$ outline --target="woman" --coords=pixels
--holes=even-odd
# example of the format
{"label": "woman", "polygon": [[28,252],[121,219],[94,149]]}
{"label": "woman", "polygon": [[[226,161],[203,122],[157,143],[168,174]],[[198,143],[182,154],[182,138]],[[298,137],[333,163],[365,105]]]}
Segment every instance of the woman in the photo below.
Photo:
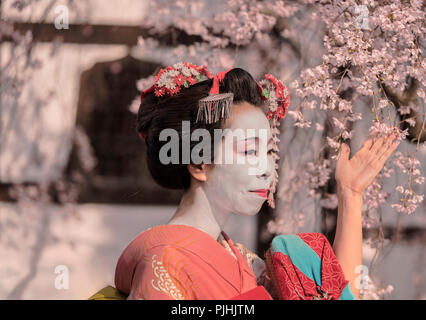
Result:
{"label": "woman", "polygon": [[[349,160],[350,148],[343,144],[336,170],[339,200],[337,228],[332,253],[323,258],[321,254],[330,246],[321,234],[305,234],[274,239],[272,254],[278,253],[284,258],[282,266],[277,261],[268,263],[269,277],[265,275],[265,263],[241,245],[235,245],[222,230],[231,214],[252,216],[258,213],[274,182],[275,163],[273,130],[263,108],[262,88],[245,69],[234,68],[213,78],[207,69],[183,63],[162,70],[156,77],[156,85],[144,91],[137,119],[137,130],[146,143],[148,167],[155,181],[163,187],[174,189],[184,189],[184,194],[175,213],[168,223],[144,231],[129,244],[118,261],[115,277],[116,288],[130,299],[231,299],[252,292],[258,293],[247,297],[270,298],[303,298],[299,292],[305,290],[306,284],[288,285],[292,280],[286,268],[286,261],[313,281],[313,287],[320,285],[315,277],[316,270],[326,264],[324,259],[337,259],[335,271],[340,276],[339,293],[333,298],[352,297],[349,287],[357,298],[355,267],[362,264],[362,232],[361,219],[362,195],[398,144],[393,142],[395,136],[383,137],[374,142],[370,137],[353,158]],[[164,149],[168,142],[161,134],[167,129],[177,132],[178,142],[178,158],[182,159],[184,153],[200,155],[205,160],[200,163],[191,158],[188,164],[183,161],[166,163]],[[189,140],[197,129],[204,129],[213,138],[217,129],[228,129],[220,138],[207,141],[209,148],[199,149],[197,138]],[[199,122],[206,110],[210,110],[216,108],[221,117]],[[225,143],[227,137],[238,130],[251,133]],[[220,94],[231,94],[232,110],[228,116],[229,96],[216,103],[215,97],[221,98]],[[168,72],[175,78],[175,84],[166,82],[164,72]],[[246,161],[225,161],[230,154]],[[312,251],[295,250],[297,243]],[[319,262],[308,261],[303,259],[311,254]],[[207,100],[208,109],[203,109],[200,101]],[[262,158],[267,159],[261,169],[257,166]],[[321,245],[323,249],[317,251],[314,242]],[[197,81],[188,72],[188,68],[196,75]],[[258,291],[265,286],[270,293]],[[189,121],[190,126],[184,127],[184,121]],[[311,294],[308,299],[317,298]],[[184,145],[185,138],[189,143]]]}

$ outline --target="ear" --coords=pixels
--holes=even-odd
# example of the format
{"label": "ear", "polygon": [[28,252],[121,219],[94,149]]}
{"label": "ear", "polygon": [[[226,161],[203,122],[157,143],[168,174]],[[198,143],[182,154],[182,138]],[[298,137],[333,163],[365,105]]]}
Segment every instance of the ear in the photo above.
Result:
{"label": "ear", "polygon": [[187,166],[188,170],[192,177],[199,181],[203,181],[203,182],[207,181],[207,176],[208,166],[205,164],[203,163],[198,165],[192,164],[190,164]]}

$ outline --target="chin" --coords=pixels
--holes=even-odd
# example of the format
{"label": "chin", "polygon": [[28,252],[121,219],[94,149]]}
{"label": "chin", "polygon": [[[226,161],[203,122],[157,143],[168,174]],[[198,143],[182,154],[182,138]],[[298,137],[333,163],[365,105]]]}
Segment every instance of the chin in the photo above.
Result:
{"label": "chin", "polygon": [[243,216],[254,216],[258,214],[262,206],[263,202],[256,206],[252,205],[248,208],[243,209],[239,208],[240,209],[233,211],[237,214]]}

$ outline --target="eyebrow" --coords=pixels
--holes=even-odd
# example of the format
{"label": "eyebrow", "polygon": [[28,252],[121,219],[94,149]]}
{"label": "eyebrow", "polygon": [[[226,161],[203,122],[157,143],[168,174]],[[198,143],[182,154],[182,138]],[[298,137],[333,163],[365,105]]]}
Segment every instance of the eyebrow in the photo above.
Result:
{"label": "eyebrow", "polygon": [[[250,137],[245,139],[239,140],[241,141],[245,141],[255,139],[255,140],[259,140],[259,138],[257,137]],[[272,142],[273,141],[272,137],[268,140],[268,144]]]}

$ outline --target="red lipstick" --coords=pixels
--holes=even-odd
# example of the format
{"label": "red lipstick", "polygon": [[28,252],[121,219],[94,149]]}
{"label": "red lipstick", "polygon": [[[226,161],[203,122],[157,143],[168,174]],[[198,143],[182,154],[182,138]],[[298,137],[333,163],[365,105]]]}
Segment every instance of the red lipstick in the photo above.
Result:
{"label": "red lipstick", "polygon": [[260,196],[266,198],[267,198],[268,190],[269,189],[257,189],[259,190],[255,190],[251,191],[254,192]]}

